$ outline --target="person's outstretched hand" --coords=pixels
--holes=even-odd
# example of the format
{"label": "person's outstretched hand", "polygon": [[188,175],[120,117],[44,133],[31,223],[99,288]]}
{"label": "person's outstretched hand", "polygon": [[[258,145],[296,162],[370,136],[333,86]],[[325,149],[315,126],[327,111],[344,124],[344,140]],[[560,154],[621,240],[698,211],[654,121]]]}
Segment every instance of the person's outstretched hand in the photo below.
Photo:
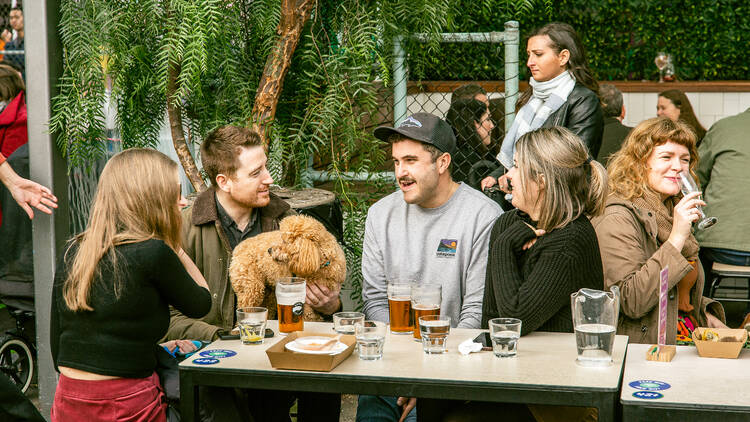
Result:
{"label": "person's outstretched hand", "polygon": [[7,162],[0,164],[0,179],[6,186],[14,199],[22,209],[23,209],[32,220],[34,215],[32,207],[36,208],[44,213],[51,214],[53,208],[57,208],[57,199],[48,188],[40,184],[21,177],[16,174]]}

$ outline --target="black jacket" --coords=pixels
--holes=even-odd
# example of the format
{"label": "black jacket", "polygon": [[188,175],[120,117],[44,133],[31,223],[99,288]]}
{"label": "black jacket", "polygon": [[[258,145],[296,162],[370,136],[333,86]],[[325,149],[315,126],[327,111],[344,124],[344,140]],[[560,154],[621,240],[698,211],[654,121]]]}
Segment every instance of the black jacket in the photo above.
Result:
{"label": "black jacket", "polygon": [[[563,105],[547,118],[542,127],[562,126],[570,130],[581,138],[588,148],[591,157],[596,158],[601,147],[604,123],[603,114],[597,94],[584,86],[579,82],[577,82]],[[496,178],[502,175],[505,170],[501,165],[500,168],[490,174]]]}
{"label": "black jacket", "polygon": [[604,125],[603,114],[597,94],[587,88],[579,82],[576,82],[574,88],[569,95],[566,102],[557,110],[551,114],[542,126],[543,127],[561,126],[567,128],[580,137],[588,148],[591,157],[597,157],[602,141],[603,129]]}
{"label": "black jacket", "polygon": [[620,149],[624,140],[633,128],[623,125],[616,117],[604,117],[604,129],[601,147],[595,159],[604,165],[608,164],[609,157]]}

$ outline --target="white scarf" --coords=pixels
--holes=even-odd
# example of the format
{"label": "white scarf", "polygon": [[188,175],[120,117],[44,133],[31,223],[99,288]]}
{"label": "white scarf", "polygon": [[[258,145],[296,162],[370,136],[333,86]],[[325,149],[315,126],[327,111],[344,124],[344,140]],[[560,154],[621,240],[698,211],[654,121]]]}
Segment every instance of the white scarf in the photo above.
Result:
{"label": "white scarf", "polygon": [[513,157],[517,140],[523,135],[542,126],[549,116],[561,107],[566,101],[575,84],[575,79],[569,71],[566,71],[556,77],[546,82],[538,82],[531,78],[529,82],[532,88],[532,97],[520,110],[505,137],[497,158],[503,166],[509,169],[513,166]]}

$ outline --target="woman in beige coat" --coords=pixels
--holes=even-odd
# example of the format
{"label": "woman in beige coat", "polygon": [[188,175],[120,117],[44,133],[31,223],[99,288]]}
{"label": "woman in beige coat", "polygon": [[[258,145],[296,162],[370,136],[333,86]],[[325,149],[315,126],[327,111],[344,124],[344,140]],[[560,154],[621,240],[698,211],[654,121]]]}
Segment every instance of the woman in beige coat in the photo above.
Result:
{"label": "woman in beige coat", "polygon": [[705,204],[695,193],[682,197],[678,181],[678,172],[689,169],[692,174],[698,159],[694,132],[682,122],[674,122],[665,117],[645,120],[631,131],[620,150],[612,158],[608,169],[610,194],[604,214],[591,220],[597,234],[603,264],[605,289],[618,284],[621,294],[621,310],[617,333],[628,335],[633,343],[657,343],[659,274],[663,267],[669,267],[669,294],[667,318],[667,345],[676,343],[678,311],[686,317],[690,316],[701,326],[724,327],[724,311],[720,304],[702,296],[704,275],[698,261],[698,244],[692,234],[691,225],[700,218],[696,206]]}

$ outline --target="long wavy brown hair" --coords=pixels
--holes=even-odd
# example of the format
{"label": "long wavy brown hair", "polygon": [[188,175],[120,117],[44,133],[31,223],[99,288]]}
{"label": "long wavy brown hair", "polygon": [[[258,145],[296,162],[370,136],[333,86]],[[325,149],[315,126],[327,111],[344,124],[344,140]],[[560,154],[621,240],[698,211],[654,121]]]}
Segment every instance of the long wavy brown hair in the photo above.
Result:
{"label": "long wavy brown hair", "polygon": [[[72,240],[79,245],[74,257],[68,257],[73,259],[70,271],[63,287],[63,296],[66,304],[72,311],[93,310],[89,303],[89,293],[94,282],[113,283],[115,294],[119,292],[119,274],[115,246],[143,241],[154,238],[162,240],[177,252],[181,247],[181,216],[176,204],[181,194],[176,163],[162,153],[151,149],[130,149],[118,153],[109,160],[102,172],[92,206],[86,230]],[[114,279],[98,280],[99,263],[106,254],[112,261]]]}
{"label": "long wavy brown hair", "polygon": [[646,120],[637,125],[626,138],[620,150],[614,154],[610,160],[608,167],[610,191],[628,200],[632,200],[643,196],[646,191],[651,189],[648,184],[648,174],[649,170],[647,163],[653,152],[654,148],[670,141],[686,147],[690,154],[690,162],[689,167],[691,175],[697,180],[694,170],[698,162],[698,154],[696,146],[696,136],[692,129],[684,122],[679,120],[675,122],[666,117],[659,117]]}
{"label": "long wavy brown hair", "polygon": [[679,119],[683,121],[689,125],[695,133],[697,137],[697,146],[704,137],[707,131],[698,120],[693,108],[688,98],[684,92],[676,89],[668,90],[659,93],[658,96],[663,97],[671,101],[680,111]]}

